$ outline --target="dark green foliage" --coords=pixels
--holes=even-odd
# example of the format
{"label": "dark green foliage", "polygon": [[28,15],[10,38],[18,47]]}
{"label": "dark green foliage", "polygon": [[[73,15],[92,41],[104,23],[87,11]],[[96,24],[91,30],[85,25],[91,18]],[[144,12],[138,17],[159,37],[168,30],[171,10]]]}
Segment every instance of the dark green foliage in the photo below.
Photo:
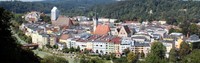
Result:
{"label": "dark green foliage", "polygon": [[128,63],[133,63],[134,62],[135,63],[138,58],[137,59],[138,55],[132,52],[129,52],[127,58]]}
{"label": "dark green foliage", "polygon": [[180,32],[181,34],[181,30],[172,28],[169,30],[169,34],[175,32]]}
{"label": "dark green foliage", "polygon": [[127,56],[130,51],[128,47],[127,49],[125,49],[124,48],[123,53]]}
{"label": "dark green foliage", "polygon": [[140,53],[140,57],[142,58],[145,58],[145,55],[143,51]]}
{"label": "dark green foliage", "polygon": [[113,59],[113,63],[127,63],[127,61],[126,57],[123,57],[119,58]]}
{"label": "dark green foliage", "polygon": [[66,47],[64,49],[63,47],[63,52],[68,53],[71,51]]}
{"label": "dark green foliage", "polygon": [[182,42],[180,46],[180,49],[178,50],[179,52],[179,56],[181,60],[183,58],[190,53],[190,48],[189,44],[185,43],[187,42]]}
{"label": "dark green foliage", "polygon": [[58,49],[58,45],[56,44],[57,45],[53,45],[53,48]]}
{"label": "dark green foliage", "polygon": [[176,48],[172,48],[170,51],[169,56],[169,62],[172,63],[176,63],[177,62],[177,58],[178,54],[176,50],[174,49]]}
{"label": "dark green foliage", "polygon": [[50,24],[51,23],[50,16],[42,15],[40,17],[41,21],[45,22]]}
{"label": "dark green foliage", "polygon": [[191,43],[191,48],[194,49],[200,49],[200,42],[193,42],[195,43]]}
{"label": "dark green foliage", "polygon": [[154,42],[151,47],[151,50],[149,51],[151,51],[145,59],[145,62],[148,63],[162,63],[167,60],[165,58],[165,53],[166,49],[164,45],[160,42]]}
{"label": "dark green foliage", "polygon": [[[73,14],[76,15],[80,14],[79,15],[83,14],[82,11],[86,11],[86,8],[87,10],[90,6],[100,4],[104,4],[113,2],[113,0],[66,0],[54,1],[50,1],[48,0],[44,2],[22,2],[18,1],[12,2],[0,2],[0,6],[5,8],[13,12],[19,13],[23,13],[31,11],[37,11],[46,13],[50,13],[52,8],[54,7],[52,6],[57,6],[59,10],[62,10],[60,11],[67,15],[71,14],[72,16]],[[77,11],[78,13],[76,13]]]}
{"label": "dark green foliage", "polygon": [[45,56],[41,61],[41,63],[69,63],[65,58],[56,56]]}
{"label": "dark green foliage", "polygon": [[80,51],[80,47],[79,45],[76,49],[76,52],[79,52]]}
{"label": "dark green foliage", "polygon": [[0,62],[3,63],[39,63],[39,57],[35,56],[34,53],[28,50],[24,50],[20,47],[22,46],[16,43],[16,39],[12,36],[10,26],[11,26],[10,19],[11,19],[13,15],[9,12],[2,8],[0,8],[0,38],[1,42],[0,46],[1,50],[0,57],[1,55],[1,60]]}
{"label": "dark green foliage", "polygon": [[190,54],[185,57],[184,58],[181,63],[200,63],[199,57],[200,59],[199,53],[200,55],[200,50],[198,49],[194,50],[190,53]]}

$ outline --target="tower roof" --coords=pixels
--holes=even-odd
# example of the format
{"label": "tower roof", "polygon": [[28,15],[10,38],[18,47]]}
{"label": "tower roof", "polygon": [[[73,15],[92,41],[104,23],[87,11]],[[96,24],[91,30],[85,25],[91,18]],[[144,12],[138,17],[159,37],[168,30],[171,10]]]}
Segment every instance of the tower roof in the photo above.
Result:
{"label": "tower roof", "polygon": [[58,10],[57,7],[54,6],[51,11],[55,11]]}

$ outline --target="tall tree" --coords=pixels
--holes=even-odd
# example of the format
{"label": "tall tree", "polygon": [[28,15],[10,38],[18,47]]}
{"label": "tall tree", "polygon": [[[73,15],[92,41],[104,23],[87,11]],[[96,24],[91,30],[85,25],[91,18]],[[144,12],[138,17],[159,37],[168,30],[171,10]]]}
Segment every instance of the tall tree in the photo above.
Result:
{"label": "tall tree", "polygon": [[162,60],[165,60],[165,55],[166,47],[160,42],[153,42],[153,43],[151,47],[150,53],[148,55],[145,59],[146,62],[149,63],[160,63],[165,62]]}
{"label": "tall tree", "polygon": [[180,46],[179,53],[179,55],[180,59],[181,59],[186,56],[186,55],[190,53],[190,49],[189,44],[185,43],[187,42],[182,42]]}
{"label": "tall tree", "polygon": [[137,61],[137,54],[136,56],[133,52],[129,52],[127,57],[128,63],[133,63],[136,59]]}
{"label": "tall tree", "polygon": [[177,52],[175,48],[173,48],[170,50],[169,57],[169,62],[172,63],[176,63],[177,59]]}
{"label": "tall tree", "polygon": [[0,46],[1,50],[0,57],[1,55],[1,60],[2,60],[4,61],[0,61],[0,62],[7,63],[39,63],[39,61],[38,57],[34,55],[34,53],[28,50],[24,50],[20,47],[22,46],[16,43],[16,38],[13,37],[11,31],[10,24],[11,26],[10,19],[12,18],[12,14],[1,7],[0,8],[0,38],[1,42]]}

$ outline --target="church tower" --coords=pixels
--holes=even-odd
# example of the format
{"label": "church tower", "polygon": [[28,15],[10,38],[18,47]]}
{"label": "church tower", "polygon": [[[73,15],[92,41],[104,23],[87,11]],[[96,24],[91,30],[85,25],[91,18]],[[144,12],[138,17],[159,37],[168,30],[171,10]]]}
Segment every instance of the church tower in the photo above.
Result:
{"label": "church tower", "polygon": [[93,19],[93,33],[95,31],[97,26],[98,26],[98,17],[96,11],[95,13],[95,17]]}
{"label": "church tower", "polygon": [[58,11],[57,7],[54,6],[51,11],[51,21],[56,21],[59,16],[59,9]]}

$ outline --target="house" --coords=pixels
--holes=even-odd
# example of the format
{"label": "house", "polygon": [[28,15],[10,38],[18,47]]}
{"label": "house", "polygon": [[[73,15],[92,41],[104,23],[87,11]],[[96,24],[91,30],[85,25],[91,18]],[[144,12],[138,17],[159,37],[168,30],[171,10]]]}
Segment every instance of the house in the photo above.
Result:
{"label": "house", "polygon": [[130,37],[131,36],[131,32],[128,26],[122,26],[119,31],[118,34],[119,37]]}
{"label": "house", "polygon": [[110,42],[113,42],[114,44],[114,53],[120,53],[120,49],[121,39],[120,37],[116,37],[112,38]]}
{"label": "house", "polygon": [[133,42],[133,43],[130,48],[130,52],[131,51],[135,53],[144,53],[146,58],[147,55],[150,51],[150,47],[149,43],[145,43],[137,42]]}
{"label": "house", "polygon": [[43,48],[45,46],[47,46],[45,45],[49,43],[49,35],[42,33],[43,34],[34,33],[32,34],[31,35],[32,39],[32,43],[38,44],[39,46],[39,48]]}
{"label": "house", "polygon": [[68,47],[70,46],[67,44],[70,44],[70,42],[68,42],[68,38],[70,38],[70,35],[68,34],[62,34],[59,39],[60,44],[61,43],[65,43],[67,46]]}
{"label": "house", "polygon": [[185,41],[191,43],[200,42],[199,36],[195,34],[192,35]]}
{"label": "house", "polygon": [[52,46],[54,46],[57,42],[58,44],[58,36],[54,35],[50,35],[49,39],[50,39],[49,45]]}
{"label": "house", "polygon": [[162,40],[163,41],[159,41],[166,47],[166,51],[165,55],[168,59],[169,58],[169,54],[171,49],[174,47],[175,43],[176,42],[172,41]]}
{"label": "house", "polygon": [[39,21],[41,13],[34,11],[30,12],[25,15],[25,20],[29,22],[30,23],[34,23],[38,21]]}

